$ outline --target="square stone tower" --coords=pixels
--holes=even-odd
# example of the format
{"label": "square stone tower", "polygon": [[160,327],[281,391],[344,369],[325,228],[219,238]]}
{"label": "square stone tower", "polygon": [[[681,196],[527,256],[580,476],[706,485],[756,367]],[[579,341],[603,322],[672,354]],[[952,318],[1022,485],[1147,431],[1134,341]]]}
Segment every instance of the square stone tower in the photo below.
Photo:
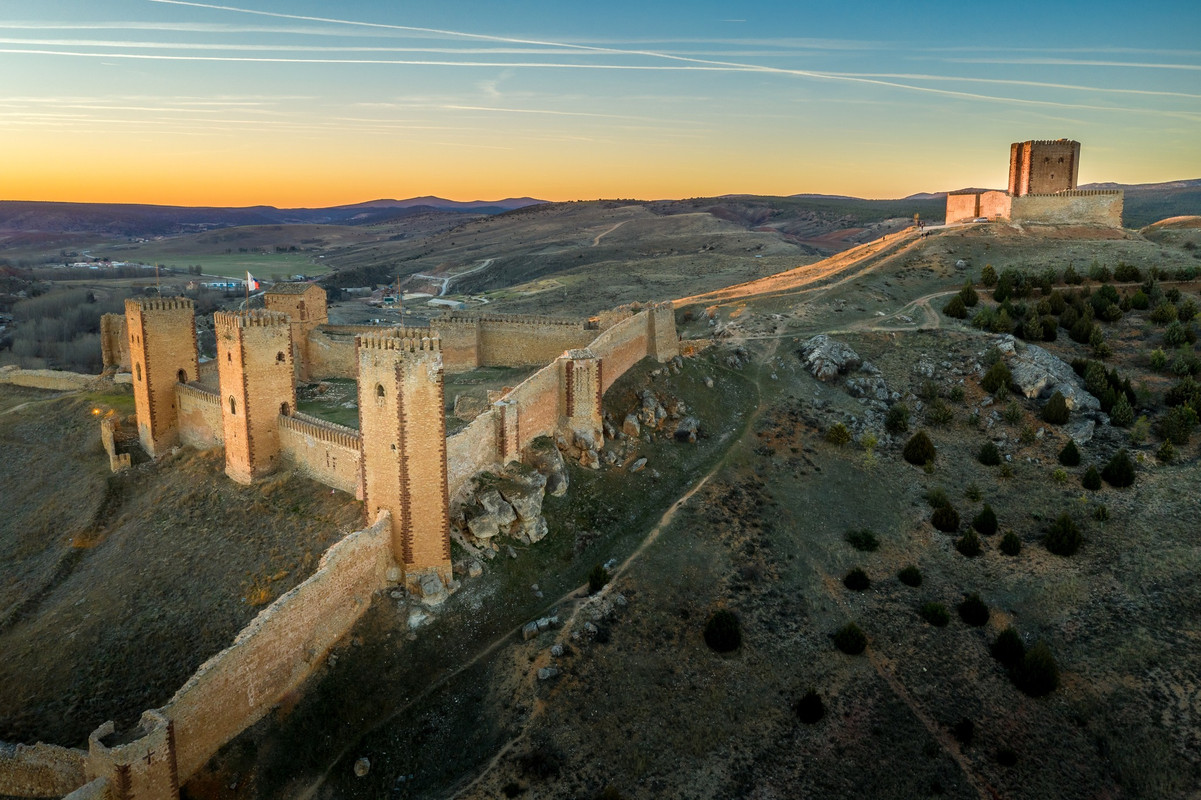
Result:
{"label": "square stone tower", "polygon": [[308,336],[315,328],[328,322],[327,295],[324,289],[313,283],[278,283],[264,293],[264,305],[267,310],[288,314],[290,320],[293,354],[298,377],[302,380],[309,380]]}
{"label": "square stone tower", "polygon": [[198,353],[193,302],[186,297],[166,298],[132,298],[126,300],[126,325],[140,441],[144,450],[153,457],[158,457],[175,444],[177,432],[176,384],[198,380]]}
{"label": "square stone tower", "polygon": [[278,418],[280,414],[289,415],[297,408],[289,316],[280,313],[254,310],[246,312],[218,312],[214,315],[227,475],[239,483],[247,484],[275,469],[279,456]]}
{"label": "square stone tower", "polygon": [[1060,139],[1019,142],[1011,144],[1009,183],[1009,196],[1016,197],[1031,194],[1053,194],[1076,189],[1080,154],[1080,143],[1072,140]]}
{"label": "square stone tower", "polygon": [[452,581],[449,534],[449,506],[442,355],[438,338],[416,338],[383,334],[357,336],[359,412],[363,447],[364,492],[368,519],[374,519],[381,508],[389,510],[392,520],[394,557],[404,567],[406,587],[423,594],[422,579],[433,574],[446,586]]}

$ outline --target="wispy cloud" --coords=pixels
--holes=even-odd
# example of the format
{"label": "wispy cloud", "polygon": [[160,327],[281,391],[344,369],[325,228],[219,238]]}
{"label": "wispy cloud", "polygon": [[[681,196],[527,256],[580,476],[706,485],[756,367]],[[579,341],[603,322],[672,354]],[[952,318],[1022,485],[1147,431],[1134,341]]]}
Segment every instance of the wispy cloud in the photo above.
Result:
{"label": "wispy cloud", "polygon": [[1184,64],[1101,60],[1034,57],[1025,58],[958,58],[944,59],[950,63],[1009,65],[1061,66],[1102,67],[1110,67],[1132,69],[1153,69],[1201,71],[1201,64]]}

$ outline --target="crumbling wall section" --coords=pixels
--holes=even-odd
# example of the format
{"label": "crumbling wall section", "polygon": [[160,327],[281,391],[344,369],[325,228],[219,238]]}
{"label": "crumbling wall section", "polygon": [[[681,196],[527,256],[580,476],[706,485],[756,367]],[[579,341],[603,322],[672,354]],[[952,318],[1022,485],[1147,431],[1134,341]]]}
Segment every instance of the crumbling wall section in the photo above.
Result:
{"label": "crumbling wall section", "polygon": [[194,384],[176,384],[176,395],[179,435],[181,443],[200,450],[208,449],[221,446],[224,442],[224,436],[220,397],[218,393]]}
{"label": "crumbling wall section", "polygon": [[0,795],[23,797],[54,797],[66,795],[81,787],[86,781],[85,766],[88,754],[84,750],[41,743],[33,745],[12,745],[0,742]]}
{"label": "crumbling wall section", "polygon": [[125,314],[103,314],[100,321],[102,355],[104,369],[125,372],[130,372],[130,353]]}
{"label": "crumbling wall section", "polygon": [[468,486],[472,477],[481,470],[502,466],[498,426],[499,412],[494,408],[476,417],[471,423],[447,439],[447,467],[448,493],[453,503]]}
{"label": "crumbling wall section", "polygon": [[387,574],[391,564],[391,520],[384,513],[371,526],[347,536],[327,551],[314,574],[259,613],[226,649],[205,662],[161,710],[174,726],[179,781],[186,782],[219,748],[265,715],[285,694],[297,688],[322,662],[325,654],[367,610],[374,592],[387,586]]}
{"label": "crumbling wall section", "polygon": [[325,485],[353,494],[359,499],[363,498],[362,465],[362,439],[358,431],[297,412],[290,416],[278,417],[281,451],[295,471]]}

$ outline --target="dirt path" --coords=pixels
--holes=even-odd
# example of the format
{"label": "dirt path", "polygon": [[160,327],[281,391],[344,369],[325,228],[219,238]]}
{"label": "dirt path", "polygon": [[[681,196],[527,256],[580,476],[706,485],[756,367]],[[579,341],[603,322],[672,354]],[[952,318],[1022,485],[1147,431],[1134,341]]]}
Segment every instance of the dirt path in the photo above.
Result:
{"label": "dirt path", "polygon": [[597,235],[593,240],[591,246],[595,247],[599,245],[601,239],[605,236],[613,232],[631,220],[623,220],[615,224],[608,229]]}
{"label": "dirt path", "polygon": [[445,276],[433,276],[425,274],[416,274],[412,276],[415,278],[432,281],[440,281],[442,285],[438,296],[445,296],[451,283],[456,280],[478,272],[490,266],[496,259],[490,258],[481,262],[478,266],[463,272]]}

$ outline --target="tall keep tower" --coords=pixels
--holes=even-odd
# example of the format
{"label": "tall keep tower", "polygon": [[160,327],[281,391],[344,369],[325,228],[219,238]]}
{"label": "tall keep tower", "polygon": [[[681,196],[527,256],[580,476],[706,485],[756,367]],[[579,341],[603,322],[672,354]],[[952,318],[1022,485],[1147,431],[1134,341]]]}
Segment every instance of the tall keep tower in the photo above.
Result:
{"label": "tall keep tower", "polygon": [[144,450],[153,457],[158,457],[176,442],[177,411],[175,401],[175,384],[198,380],[198,354],[193,302],[185,297],[169,298],[133,298],[125,300],[126,321],[140,442]]}
{"label": "tall keep tower", "polygon": [[404,566],[406,587],[420,591],[422,576],[435,573],[444,585],[451,582],[443,372],[440,339],[378,335],[357,336],[359,410],[363,447],[364,490],[368,519],[373,519],[382,508],[391,512],[394,556]]}
{"label": "tall keep tower", "polygon": [[285,313],[290,317],[293,352],[298,376],[301,380],[308,380],[312,377],[309,372],[308,337],[315,328],[328,322],[327,295],[324,289],[314,283],[278,283],[264,293],[264,305],[267,310]]}
{"label": "tall keep tower", "polygon": [[216,312],[214,316],[217,342],[217,351],[227,475],[239,483],[247,484],[274,469],[279,456],[278,418],[280,414],[289,415],[297,408],[289,317],[281,313],[255,310],[246,312]]}
{"label": "tall keep tower", "polygon": [[1032,194],[1053,194],[1076,189],[1080,154],[1080,143],[1074,140],[1060,139],[1019,142],[1011,144],[1009,183],[1009,195],[1014,197]]}

